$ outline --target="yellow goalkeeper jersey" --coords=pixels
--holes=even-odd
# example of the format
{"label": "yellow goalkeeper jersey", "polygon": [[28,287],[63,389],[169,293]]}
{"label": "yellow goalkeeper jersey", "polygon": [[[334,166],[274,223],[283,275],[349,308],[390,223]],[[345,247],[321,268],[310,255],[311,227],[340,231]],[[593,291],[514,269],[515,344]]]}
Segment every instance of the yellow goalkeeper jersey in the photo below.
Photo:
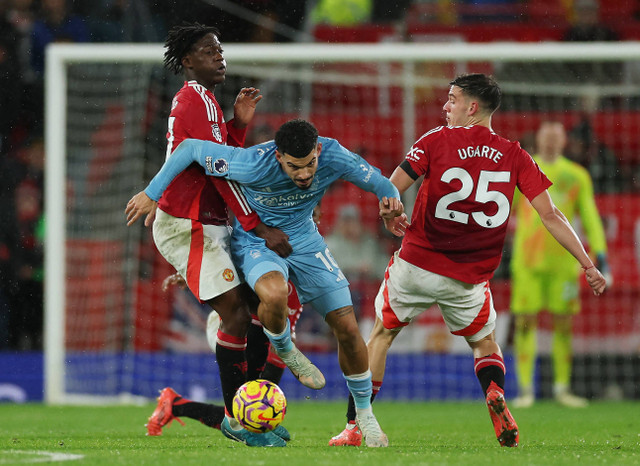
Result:
{"label": "yellow goalkeeper jersey", "polygon": [[[586,169],[580,165],[562,156],[551,163],[543,162],[539,156],[533,156],[535,160],[546,175],[554,184],[548,189],[553,202],[564,214],[572,225],[576,229],[576,216],[580,217],[580,222],[588,243],[588,249],[592,256],[601,253],[606,253],[606,243],[602,222],[595,203],[592,181]],[[525,197],[517,192],[514,202],[517,224],[514,239],[511,266],[513,270],[528,268],[532,270],[555,272],[578,270],[580,265],[575,258],[557,242],[544,226],[537,213]]]}

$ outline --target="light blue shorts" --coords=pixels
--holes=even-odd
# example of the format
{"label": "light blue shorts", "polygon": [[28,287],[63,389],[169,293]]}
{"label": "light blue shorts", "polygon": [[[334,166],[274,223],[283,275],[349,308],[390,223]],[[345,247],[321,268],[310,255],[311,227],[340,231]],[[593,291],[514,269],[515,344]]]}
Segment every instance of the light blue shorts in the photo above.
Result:
{"label": "light blue shorts", "polygon": [[237,268],[242,272],[247,283],[255,290],[255,284],[260,277],[269,272],[276,271],[282,273],[286,280],[291,280],[296,288],[301,302],[311,304],[315,311],[324,317],[331,311],[352,305],[352,301],[348,281],[331,255],[325,243],[321,240],[315,242],[315,252],[308,252],[310,248],[305,248],[306,252],[299,253],[293,252],[290,256],[283,258],[267,248],[264,242],[247,244],[242,241],[232,240],[232,256]]}

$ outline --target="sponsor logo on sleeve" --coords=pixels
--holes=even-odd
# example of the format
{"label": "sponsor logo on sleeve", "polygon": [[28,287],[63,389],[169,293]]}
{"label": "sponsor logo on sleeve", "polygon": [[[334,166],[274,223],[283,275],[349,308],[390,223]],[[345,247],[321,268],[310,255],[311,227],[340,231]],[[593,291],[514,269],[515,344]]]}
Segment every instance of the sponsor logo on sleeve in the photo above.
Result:
{"label": "sponsor logo on sleeve", "polygon": [[420,154],[424,154],[423,150],[419,149],[414,146],[410,150],[407,154],[406,157],[407,160],[416,162],[420,160]]}
{"label": "sponsor logo on sleeve", "polygon": [[214,161],[214,171],[219,174],[223,174],[227,172],[229,168],[226,160],[221,158]]}

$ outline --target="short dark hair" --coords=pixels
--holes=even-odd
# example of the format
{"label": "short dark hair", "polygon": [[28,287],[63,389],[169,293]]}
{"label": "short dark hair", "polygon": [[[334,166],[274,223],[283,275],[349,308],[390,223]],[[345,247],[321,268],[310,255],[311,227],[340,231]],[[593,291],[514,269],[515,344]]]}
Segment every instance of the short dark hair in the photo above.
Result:
{"label": "short dark hair", "polygon": [[281,154],[287,154],[296,158],[303,158],[309,155],[316,145],[318,137],[318,132],[314,125],[307,121],[302,119],[294,119],[283,124],[276,133],[275,138],[275,143],[278,150]]}
{"label": "short dark hair", "polygon": [[165,43],[164,66],[177,75],[183,71],[182,59],[191,51],[195,43],[206,35],[211,33],[220,38],[220,32],[216,27],[203,25],[196,22],[194,23],[185,23],[173,27],[169,32]]}
{"label": "short dark hair", "polygon": [[458,76],[448,84],[451,86],[456,86],[462,89],[463,93],[469,96],[479,99],[486,110],[491,114],[497,110],[501,103],[502,92],[496,81],[490,76],[480,73],[474,73],[470,74],[463,74]]}

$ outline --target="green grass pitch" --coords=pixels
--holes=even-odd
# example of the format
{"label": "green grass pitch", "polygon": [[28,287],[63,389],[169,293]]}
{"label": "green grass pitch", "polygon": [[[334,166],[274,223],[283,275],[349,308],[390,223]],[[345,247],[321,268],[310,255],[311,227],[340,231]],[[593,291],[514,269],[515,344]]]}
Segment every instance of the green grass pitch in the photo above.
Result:
{"label": "green grass pitch", "polygon": [[640,402],[594,402],[586,409],[568,409],[551,402],[541,402],[529,409],[511,410],[520,427],[520,447],[511,449],[501,448],[496,440],[486,407],[480,402],[379,402],[374,404],[377,416],[390,441],[390,448],[378,449],[327,446],[328,439],[343,429],[345,403],[291,402],[284,422],[294,437],[287,447],[270,449],[250,448],[226,439],[217,431],[185,418],[186,427],[174,422],[158,437],[146,437],[144,423],[155,406],[111,406],[107,407],[23,405],[0,404],[0,464],[27,464],[44,460],[96,465],[130,464],[135,465],[202,465],[207,464],[264,465],[405,465],[516,464],[521,465],[608,464],[613,465],[640,464]]}

